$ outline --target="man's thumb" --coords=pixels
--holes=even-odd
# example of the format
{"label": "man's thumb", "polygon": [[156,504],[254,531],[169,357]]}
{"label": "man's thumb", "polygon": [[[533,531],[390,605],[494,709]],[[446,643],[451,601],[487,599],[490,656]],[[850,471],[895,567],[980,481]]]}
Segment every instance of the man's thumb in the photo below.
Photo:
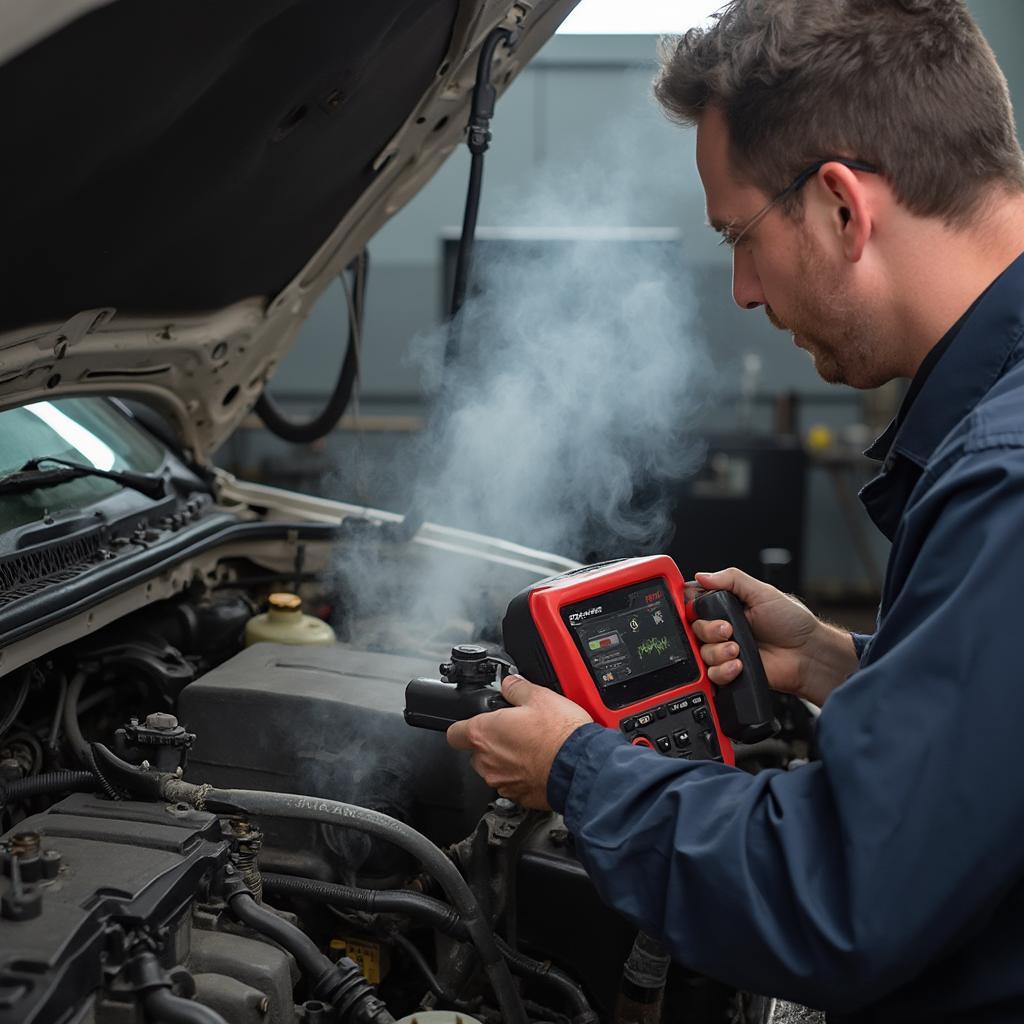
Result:
{"label": "man's thumb", "polygon": [[736,568],[729,568],[716,572],[699,572],[695,573],[695,579],[698,584],[708,590],[725,590],[734,593],[744,604],[749,605],[753,603],[765,587],[763,583]]}
{"label": "man's thumb", "polygon": [[529,704],[535,692],[541,688],[530,682],[520,675],[509,675],[503,680],[501,686],[503,695],[512,705],[521,706]]}

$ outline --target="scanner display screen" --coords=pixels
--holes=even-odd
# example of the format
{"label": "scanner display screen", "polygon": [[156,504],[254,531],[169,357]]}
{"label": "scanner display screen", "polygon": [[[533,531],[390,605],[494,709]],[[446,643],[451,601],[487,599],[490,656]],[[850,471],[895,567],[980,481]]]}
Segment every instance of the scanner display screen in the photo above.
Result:
{"label": "scanner display screen", "polygon": [[644,583],[612,591],[562,609],[562,616],[607,707],[618,708],[699,678],[699,669],[664,579],[658,578]]}

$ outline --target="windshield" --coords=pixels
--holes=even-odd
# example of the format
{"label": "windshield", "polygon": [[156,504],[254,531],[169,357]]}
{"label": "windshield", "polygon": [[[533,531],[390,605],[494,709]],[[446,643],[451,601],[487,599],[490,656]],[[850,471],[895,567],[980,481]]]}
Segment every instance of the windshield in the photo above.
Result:
{"label": "windshield", "polygon": [[[157,471],[165,460],[162,447],[106,401],[98,398],[73,398],[35,403],[0,413],[0,476],[18,471],[29,459],[54,456],[107,470],[127,470],[146,473]],[[0,499],[0,532],[38,521],[46,511],[55,514],[89,506],[121,490],[123,485],[110,480],[84,477],[55,486],[15,495],[7,495]]]}

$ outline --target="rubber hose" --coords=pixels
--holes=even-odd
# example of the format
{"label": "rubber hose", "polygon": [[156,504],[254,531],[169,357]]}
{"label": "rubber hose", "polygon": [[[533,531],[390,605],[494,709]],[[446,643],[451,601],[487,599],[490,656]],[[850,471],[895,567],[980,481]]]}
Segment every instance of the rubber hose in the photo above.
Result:
{"label": "rubber hose", "polygon": [[290,443],[311,443],[324,437],[334,429],[348,406],[359,371],[359,340],[363,319],[366,280],[368,272],[368,254],[364,251],[354,261],[356,279],[349,309],[349,331],[347,347],[335,386],[324,407],[315,417],[307,421],[295,421],[288,418],[264,388],[254,409],[266,428],[280,438]]}
{"label": "rubber hose", "polygon": [[420,893],[404,890],[381,890],[356,888],[303,877],[269,873],[263,873],[264,892],[292,896],[308,897],[331,905],[371,913],[391,913],[404,914],[458,939],[466,940],[469,935],[454,909],[441,901]]}
{"label": "rubber hose", "polygon": [[446,991],[421,952],[411,941],[404,936],[397,933],[391,936],[391,940],[402,949],[417,967],[425,981],[431,993],[441,1001],[450,1004],[457,1001],[452,994]]}
{"label": "rubber hose", "polygon": [[451,1008],[464,1013],[471,1014],[478,1012],[479,1006],[482,1001],[480,997],[470,1001],[460,999],[453,993],[446,990],[419,949],[405,936],[396,932],[390,936],[391,941],[400,947],[410,958],[422,975],[431,993],[439,1000]]}
{"label": "rubber hose", "polygon": [[224,1018],[214,1010],[202,1004],[176,996],[166,988],[154,988],[142,994],[141,999],[147,1024],[227,1024]]}
{"label": "rubber hose", "polygon": [[338,1008],[343,1021],[351,1021],[355,1024],[394,1024],[394,1020],[363,977],[356,964],[344,958],[335,963],[322,953],[314,942],[296,926],[258,904],[247,889],[239,888],[227,896],[228,907],[236,917],[255,931],[269,938],[293,955],[309,984],[313,996]]}
{"label": "rubber hose", "polygon": [[96,777],[90,772],[82,771],[62,770],[0,784],[0,807],[9,803],[16,803],[33,797],[69,791],[86,792],[96,789],[98,785]]}
{"label": "rubber hose", "polygon": [[312,821],[360,830],[391,842],[417,859],[442,887],[462,919],[467,931],[483,962],[502,1016],[503,1024],[528,1024],[526,1014],[510,971],[496,943],[494,935],[467,883],[451,860],[430,840],[404,823],[379,812],[331,800],[300,795],[244,790],[211,790],[197,790],[196,797],[209,809],[240,810],[250,814]]}
{"label": "rubber hose", "polygon": [[72,749],[79,761],[84,765],[89,765],[88,746],[83,736],[78,719],[78,702],[85,683],[88,677],[85,672],[76,672],[69,683],[64,705],[63,721],[65,734]]}
{"label": "rubber hose", "polygon": [[534,959],[514,950],[499,937],[496,941],[502,953],[514,971],[528,977],[533,977],[549,983],[551,987],[561,992],[574,1008],[573,1020],[578,1024],[597,1021],[597,1016],[591,1007],[581,987],[574,982],[568,975],[546,963]]}

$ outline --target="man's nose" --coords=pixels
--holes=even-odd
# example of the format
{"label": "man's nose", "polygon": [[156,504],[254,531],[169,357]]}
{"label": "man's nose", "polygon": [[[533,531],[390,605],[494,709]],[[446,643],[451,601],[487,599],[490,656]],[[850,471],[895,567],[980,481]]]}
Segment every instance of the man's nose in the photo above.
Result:
{"label": "man's nose", "polygon": [[735,303],[741,308],[752,310],[764,305],[766,301],[759,278],[750,255],[736,248],[733,252],[733,295]]}

